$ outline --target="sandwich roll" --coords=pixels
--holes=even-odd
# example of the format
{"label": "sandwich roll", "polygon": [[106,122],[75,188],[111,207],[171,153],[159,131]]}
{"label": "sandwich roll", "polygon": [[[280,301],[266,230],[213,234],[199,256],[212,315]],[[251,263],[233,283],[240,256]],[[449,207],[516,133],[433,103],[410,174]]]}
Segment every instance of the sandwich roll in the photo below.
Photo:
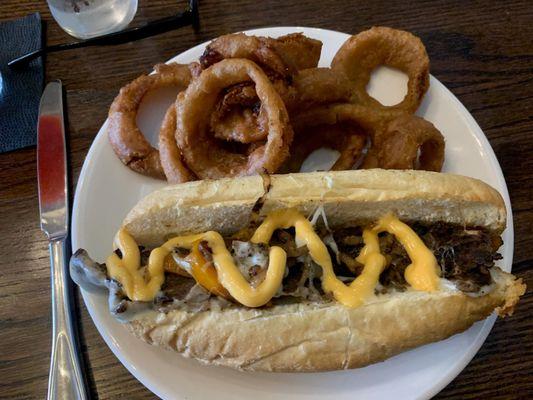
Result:
{"label": "sandwich roll", "polygon": [[249,177],[192,182],[164,188],[145,197],[130,211],[114,240],[115,249],[103,265],[93,261],[85,250],[79,249],[71,259],[71,276],[85,290],[107,292],[110,311],[141,339],[206,363],[246,370],[303,372],[355,368],[378,362],[410,348],[441,340],[464,330],[495,311],[502,316],[511,314],[526,285],[495,265],[506,220],[505,204],[497,191],[479,180],[448,174],[419,171],[396,171],[376,169]]}

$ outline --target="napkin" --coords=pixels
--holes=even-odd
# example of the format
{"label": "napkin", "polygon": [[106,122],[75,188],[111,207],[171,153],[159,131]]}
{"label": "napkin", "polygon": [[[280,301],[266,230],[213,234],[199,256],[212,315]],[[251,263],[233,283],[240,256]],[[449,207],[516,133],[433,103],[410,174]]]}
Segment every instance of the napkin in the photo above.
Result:
{"label": "napkin", "polygon": [[26,66],[15,69],[6,66],[8,62],[26,53],[41,48],[42,44],[42,27],[40,14],[36,13],[18,19],[0,22],[0,153],[6,152],[36,144],[36,127],[39,103],[43,88],[44,70],[42,58],[35,59]]}

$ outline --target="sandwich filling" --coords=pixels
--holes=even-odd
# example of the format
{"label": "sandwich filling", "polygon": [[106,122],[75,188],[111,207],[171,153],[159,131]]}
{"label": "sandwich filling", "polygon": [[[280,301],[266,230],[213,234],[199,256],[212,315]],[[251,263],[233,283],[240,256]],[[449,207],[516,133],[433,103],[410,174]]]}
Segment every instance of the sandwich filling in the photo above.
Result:
{"label": "sandwich filling", "polygon": [[338,302],[348,307],[360,306],[373,297],[393,291],[417,290],[428,291],[442,290],[446,285],[466,293],[478,294],[491,283],[490,269],[501,256],[496,252],[501,244],[501,238],[482,229],[442,223],[422,224],[418,223],[406,224],[391,214],[385,215],[372,226],[331,230],[325,219],[321,225],[317,222],[318,212],[311,221],[294,209],[275,211],[268,215],[260,225],[225,238],[213,231],[191,235],[174,237],[155,249],[141,248],[126,230],[119,231],[115,240],[116,249],[103,265],[93,262],[84,250],[80,250],[71,258],[71,273],[75,281],[87,290],[102,287],[109,289],[109,304],[111,312],[121,319],[126,319],[139,310],[148,309],[166,311],[176,308],[204,310],[216,307],[266,307],[293,302]]}

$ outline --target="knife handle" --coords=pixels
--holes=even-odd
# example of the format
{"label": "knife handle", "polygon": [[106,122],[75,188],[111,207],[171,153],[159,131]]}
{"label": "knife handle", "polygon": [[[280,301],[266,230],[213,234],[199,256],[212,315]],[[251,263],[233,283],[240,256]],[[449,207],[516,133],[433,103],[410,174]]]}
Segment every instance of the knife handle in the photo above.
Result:
{"label": "knife handle", "polygon": [[73,322],[74,318],[71,296],[69,296],[69,278],[66,259],[66,246],[65,239],[51,240],[49,246],[50,251],[51,273],[52,317],[53,334],[52,349],[47,400],[84,400],[88,398],[77,345]]}

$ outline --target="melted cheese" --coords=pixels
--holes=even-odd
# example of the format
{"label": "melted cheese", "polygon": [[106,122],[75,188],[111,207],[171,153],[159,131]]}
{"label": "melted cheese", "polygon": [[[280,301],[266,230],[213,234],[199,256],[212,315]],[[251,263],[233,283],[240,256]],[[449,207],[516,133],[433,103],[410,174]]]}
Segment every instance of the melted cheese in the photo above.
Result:
{"label": "melted cheese", "polygon": [[229,294],[226,290],[220,283],[217,272],[212,263],[205,259],[199,248],[199,242],[195,242],[187,258],[190,262],[190,269],[192,277],[196,280],[197,283],[212,293],[221,297],[228,298]]}
{"label": "melted cheese", "polygon": [[402,222],[392,214],[388,214],[379,220],[378,224],[372,229],[376,232],[386,231],[394,235],[406,250],[412,262],[406,269],[404,275],[407,282],[414,290],[429,291],[436,291],[439,287],[439,270],[437,262],[433,253],[428,249],[420,238],[409,226]]}
{"label": "melted cheese", "polygon": [[[276,229],[295,228],[297,245],[306,246],[313,261],[322,268],[322,285],[325,292],[332,293],[336,300],[347,307],[357,307],[374,295],[374,290],[380,275],[386,266],[386,258],[380,253],[378,233],[386,231],[396,236],[408,253],[412,261],[405,273],[406,280],[414,289],[430,291],[437,289],[439,280],[435,258],[412,229],[392,215],[388,215],[381,219],[375,227],[363,230],[363,238],[365,245],[357,259],[364,265],[362,273],[347,286],[335,276],[331,259],[326,246],[314,230],[313,225],[301,214],[293,209],[272,212],[257,229],[251,239],[253,243],[268,243]],[[286,265],[286,252],[276,245],[270,248],[269,263],[265,279],[256,287],[252,287],[241,274],[219,233],[211,231],[200,234],[176,237],[168,241],[151,252],[147,267],[141,268],[139,250],[134,240],[123,228],[117,236],[115,245],[121,250],[123,257],[113,254],[107,260],[108,271],[111,277],[122,283],[125,292],[129,298],[135,301],[148,301],[153,299],[159,290],[164,280],[164,260],[176,247],[194,250],[199,241],[206,241],[212,250],[213,262],[216,272],[205,270],[202,279],[195,277],[199,283],[214,293],[220,295],[225,294],[224,288],[237,302],[249,307],[258,307],[267,303],[275,294],[282,283]],[[222,288],[214,282],[216,276]],[[197,267],[197,274],[202,270]]]}
{"label": "melted cheese", "polygon": [[115,243],[123,255],[122,259],[113,253],[107,260],[108,270],[111,277],[122,283],[126,296],[135,301],[149,301],[153,299],[159,290],[164,280],[164,273],[163,264],[166,256],[176,247],[190,249],[199,241],[206,241],[213,252],[213,260],[220,283],[229,293],[238,302],[249,307],[258,307],[267,303],[274,295],[281,284],[285,270],[286,254],[281,248],[274,246],[270,247],[269,264],[265,279],[261,284],[254,288],[250,286],[240,272],[227,248],[221,235],[213,231],[195,235],[181,236],[169,240],[161,246],[152,250],[148,262],[147,272],[150,274],[147,280],[143,275],[143,271],[140,267],[140,255],[137,245],[133,239],[125,230],[121,228]]}
{"label": "melted cheese", "polygon": [[302,215],[293,209],[272,212],[257,229],[251,240],[256,243],[268,243],[275,229],[286,229],[294,226],[296,235],[296,242],[307,246],[312,259],[322,268],[322,286],[325,292],[331,292],[337,301],[349,307],[355,307],[363,303],[374,291],[375,286],[386,262],[384,256],[380,254],[377,234],[367,230],[363,236],[365,244],[360,260],[364,265],[362,273],[349,285],[345,284],[335,276],[331,259],[326,247],[320,238],[315,232],[311,223]]}
{"label": "melted cheese", "polygon": [[153,299],[159,290],[164,281],[164,277],[163,262],[166,255],[163,248],[154,249],[151,253],[149,259],[148,268],[140,269],[140,253],[136,241],[122,228],[118,233],[115,239],[115,244],[122,254],[122,258],[114,253],[107,258],[106,264],[110,277],[121,283],[124,291],[129,298],[134,301],[149,301]]}

